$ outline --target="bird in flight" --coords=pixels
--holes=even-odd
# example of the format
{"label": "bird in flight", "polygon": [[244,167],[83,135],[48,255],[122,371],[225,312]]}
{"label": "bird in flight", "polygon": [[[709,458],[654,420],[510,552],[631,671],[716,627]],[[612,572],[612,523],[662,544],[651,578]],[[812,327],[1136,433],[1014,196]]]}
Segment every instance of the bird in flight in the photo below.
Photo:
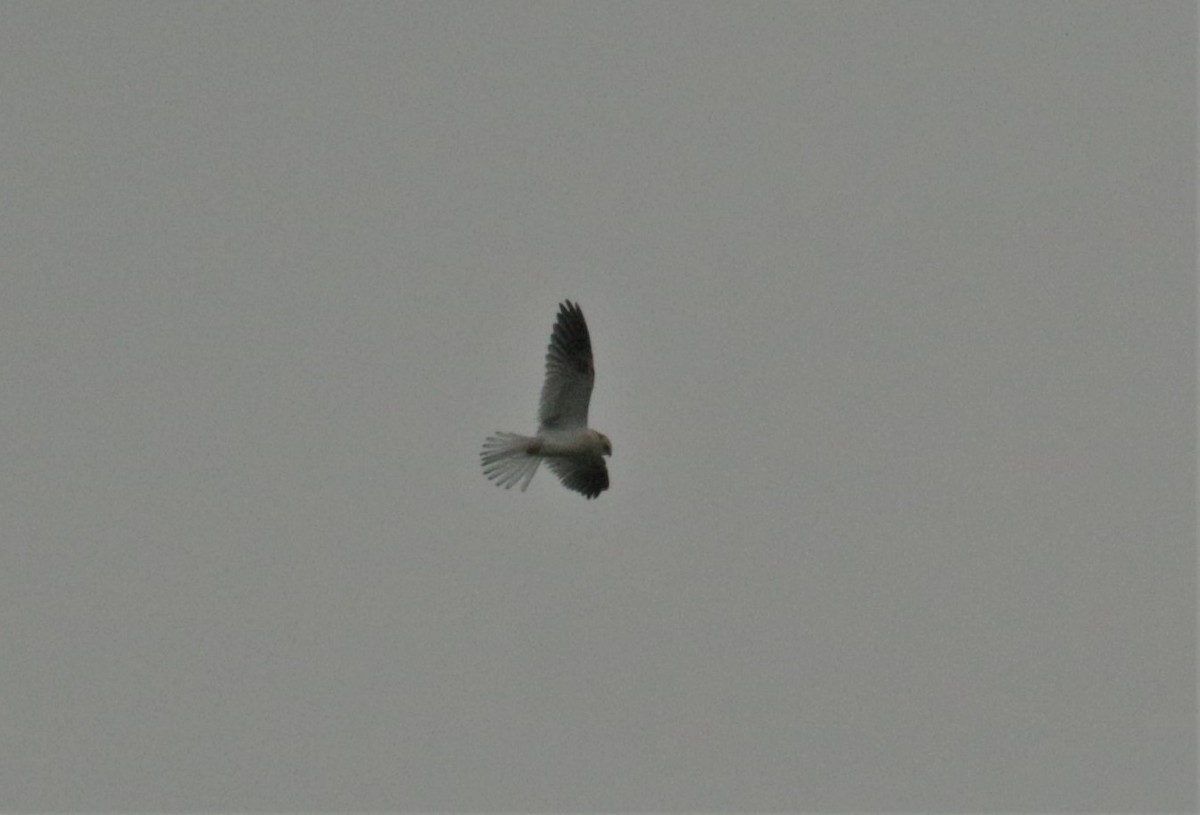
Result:
{"label": "bird in flight", "polygon": [[510,488],[519,482],[523,492],[544,459],[566,487],[581,493],[590,500],[609,487],[609,477],[603,456],[612,456],[611,442],[605,435],[587,427],[588,406],[594,382],[594,368],[590,338],[583,314],[578,305],[568,300],[561,303],[546,356],[546,374],[539,405],[539,430],[534,437],[498,431],[485,441],[481,455],[484,474],[499,486]]}

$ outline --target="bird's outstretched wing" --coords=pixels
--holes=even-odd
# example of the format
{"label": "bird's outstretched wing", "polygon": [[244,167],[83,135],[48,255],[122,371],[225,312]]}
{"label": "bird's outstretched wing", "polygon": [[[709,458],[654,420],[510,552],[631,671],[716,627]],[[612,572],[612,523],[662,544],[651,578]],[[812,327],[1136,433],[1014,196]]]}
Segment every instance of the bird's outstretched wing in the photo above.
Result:
{"label": "bird's outstretched wing", "polygon": [[[578,305],[568,300],[561,304],[546,356],[546,374],[540,401],[539,421],[543,429],[562,429],[586,426],[589,403],[594,381],[593,357],[588,329],[582,312]],[[607,475],[600,460],[601,469],[607,487]]]}
{"label": "bird's outstretched wing", "polygon": [[589,499],[594,498],[609,487],[609,478],[605,462],[600,455],[588,457],[548,458],[547,463],[567,488],[579,492]]}

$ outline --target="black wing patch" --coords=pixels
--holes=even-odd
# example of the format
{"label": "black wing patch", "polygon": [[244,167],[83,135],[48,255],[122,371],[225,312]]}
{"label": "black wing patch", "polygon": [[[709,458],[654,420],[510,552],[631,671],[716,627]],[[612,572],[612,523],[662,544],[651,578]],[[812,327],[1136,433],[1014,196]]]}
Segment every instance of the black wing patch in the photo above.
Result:
{"label": "black wing patch", "polygon": [[585,458],[547,458],[547,463],[567,488],[579,492],[589,499],[594,498],[609,487],[609,478],[606,465],[602,457],[596,456]]}

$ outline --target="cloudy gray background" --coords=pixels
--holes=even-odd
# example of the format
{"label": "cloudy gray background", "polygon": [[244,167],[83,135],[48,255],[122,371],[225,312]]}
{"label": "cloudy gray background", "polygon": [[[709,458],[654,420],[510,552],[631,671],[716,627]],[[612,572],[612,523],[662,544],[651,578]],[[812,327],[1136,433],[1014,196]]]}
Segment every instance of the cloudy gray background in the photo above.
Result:
{"label": "cloudy gray background", "polygon": [[[1195,808],[1194,15],[1193,3],[896,3],[880,4],[4,4],[0,40],[0,374],[0,645],[0,807],[7,809],[833,810],[1189,810]],[[612,490],[589,503],[541,471],[527,493],[499,491],[480,474],[477,445],[494,429],[533,430],[545,342],[561,298],[578,299],[591,323],[599,375],[591,422],[613,438]]]}

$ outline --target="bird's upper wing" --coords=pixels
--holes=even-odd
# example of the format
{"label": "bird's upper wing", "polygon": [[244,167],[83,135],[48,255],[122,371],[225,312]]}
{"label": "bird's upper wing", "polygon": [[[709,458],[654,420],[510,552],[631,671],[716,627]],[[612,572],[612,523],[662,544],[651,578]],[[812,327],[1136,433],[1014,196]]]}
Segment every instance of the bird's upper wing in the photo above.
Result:
{"label": "bird's upper wing", "polygon": [[561,429],[586,426],[589,403],[594,381],[593,357],[588,329],[583,314],[578,305],[568,300],[561,304],[546,356],[546,374],[540,401],[539,420],[542,428]]}
{"label": "bird's upper wing", "polygon": [[600,455],[585,457],[553,457],[545,460],[566,487],[581,493],[588,499],[594,498],[609,487],[609,478],[605,462]]}

